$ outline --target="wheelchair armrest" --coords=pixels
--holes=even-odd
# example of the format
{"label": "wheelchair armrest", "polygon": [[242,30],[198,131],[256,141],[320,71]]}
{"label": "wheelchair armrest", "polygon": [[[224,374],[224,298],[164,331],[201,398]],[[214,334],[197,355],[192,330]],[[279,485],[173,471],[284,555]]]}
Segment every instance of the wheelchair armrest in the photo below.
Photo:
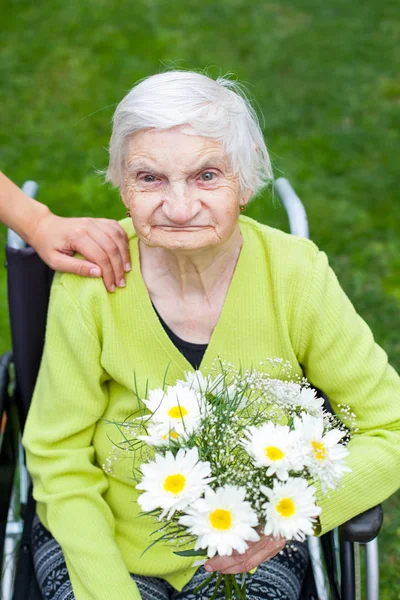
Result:
{"label": "wheelchair armrest", "polygon": [[350,542],[366,543],[372,541],[378,534],[381,528],[383,520],[383,511],[381,505],[378,505],[357,516],[340,526],[340,536],[343,541]]}

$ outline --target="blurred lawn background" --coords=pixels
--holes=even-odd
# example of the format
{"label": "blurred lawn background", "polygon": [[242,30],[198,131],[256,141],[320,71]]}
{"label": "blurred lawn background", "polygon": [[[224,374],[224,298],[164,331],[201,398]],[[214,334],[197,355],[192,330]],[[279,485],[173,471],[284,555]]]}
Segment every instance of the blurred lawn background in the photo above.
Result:
{"label": "blurred lawn background", "polygon": [[[276,176],[288,176],[308,210],[312,239],[327,253],[344,289],[373,330],[377,340],[388,353],[392,364],[400,371],[400,201],[399,194],[400,114],[400,4],[398,0],[282,0],[277,3],[257,0],[164,0],[107,1],[103,0],[37,0],[0,0],[0,168],[20,186],[27,177],[40,183],[39,199],[60,215],[89,215],[122,218],[125,212],[117,194],[104,184],[94,170],[106,166],[111,117],[116,105],[137,79],[164,70],[171,60],[178,67],[201,69],[207,67],[211,75],[232,72],[248,85],[265,116],[264,131],[272,156]],[[381,597],[385,600],[400,599],[400,494],[385,502],[385,522],[380,544],[381,558]],[[274,204],[268,191],[247,212],[262,221],[287,230],[283,208]],[[0,267],[0,351],[10,347],[6,303],[6,271]],[[1,228],[1,244],[5,244],[5,228]]]}

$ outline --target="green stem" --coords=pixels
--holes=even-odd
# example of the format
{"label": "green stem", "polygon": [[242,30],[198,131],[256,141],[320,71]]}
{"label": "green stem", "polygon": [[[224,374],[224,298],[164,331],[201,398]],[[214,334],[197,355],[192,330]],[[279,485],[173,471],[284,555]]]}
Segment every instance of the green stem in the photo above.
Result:
{"label": "green stem", "polygon": [[232,600],[232,579],[231,581],[232,576],[228,574],[225,574],[224,576],[225,590],[225,596],[226,600]]}
{"label": "green stem", "polygon": [[208,585],[217,575],[217,571],[215,571],[204,581],[198,586],[194,589],[194,594],[197,594],[198,592],[199,591]]}
{"label": "green stem", "polygon": [[234,575],[232,577],[232,581],[233,587],[235,591],[236,597],[239,600],[246,600],[246,591],[245,587],[244,590],[240,588],[238,584]]}
{"label": "green stem", "polygon": [[221,572],[218,576],[215,586],[214,591],[212,595],[209,599],[210,600],[215,600],[220,586],[222,580],[224,576]]}

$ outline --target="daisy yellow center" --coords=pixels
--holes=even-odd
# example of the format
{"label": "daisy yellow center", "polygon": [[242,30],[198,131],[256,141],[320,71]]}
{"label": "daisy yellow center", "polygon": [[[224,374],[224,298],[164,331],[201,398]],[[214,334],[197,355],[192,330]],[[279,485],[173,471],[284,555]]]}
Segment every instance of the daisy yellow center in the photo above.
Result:
{"label": "daisy yellow center", "polygon": [[178,406],[171,407],[168,412],[169,416],[174,419],[178,419],[186,415],[187,411],[184,407],[177,405]]}
{"label": "daisy yellow center", "polygon": [[167,476],[164,482],[164,487],[165,491],[170,492],[177,494],[181,492],[185,487],[186,482],[186,478],[181,474],[175,474]]}
{"label": "daisy yellow center", "polygon": [[274,461],[280,460],[284,457],[284,453],[278,448],[274,446],[269,446],[265,448],[265,454],[268,459]]}
{"label": "daisy yellow center", "polygon": [[179,438],[179,434],[174,431],[172,431],[168,434],[166,434],[162,436],[162,439],[166,440],[168,436],[173,439],[177,439]]}
{"label": "daisy yellow center", "polygon": [[290,498],[283,498],[277,503],[276,508],[277,512],[283,517],[289,517],[294,515],[295,513],[295,505],[292,499]]}
{"label": "daisy yellow center", "polygon": [[210,515],[210,521],[213,528],[219,530],[227,530],[231,528],[232,522],[232,516],[230,511],[223,509],[215,509]]}
{"label": "daisy yellow center", "polygon": [[321,442],[316,442],[314,439],[311,443],[314,453],[314,458],[321,461],[325,459],[327,455],[327,451],[325,445]]}

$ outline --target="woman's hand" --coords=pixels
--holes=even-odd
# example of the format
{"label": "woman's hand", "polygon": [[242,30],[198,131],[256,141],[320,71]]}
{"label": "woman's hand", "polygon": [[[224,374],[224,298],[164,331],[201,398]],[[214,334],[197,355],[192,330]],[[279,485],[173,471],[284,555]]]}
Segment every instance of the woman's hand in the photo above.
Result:
{"label": "woman's hand", "polygon": [[[28,241],[41,257],[52,269],[61,271],[74,273],[83,276],[98,277],[102,276],[107,290],[113,292],[117,287],[125,287],[125,272],[130,270],[130,263],[127,234],[116,221],[99,218],[61,218],[47,211],[38,221],[36,226],[30,233]],[[72,255],[76,252],[82,254],[87,260],[76,259]]]}
{"label": "woman's hand", "polygon": [[244,553],[240,554],[234,551],[231,556],[216,556],[208,560],[205,564],[205,569],[210,572],[215,571],[225,574],[236,574],[248,572],[257,567],[262,563],[272,558],[282,550],[286,543],[285,538],[275,538],[271,536],[262,536],[258,542],[248,542],[249,549]]}

